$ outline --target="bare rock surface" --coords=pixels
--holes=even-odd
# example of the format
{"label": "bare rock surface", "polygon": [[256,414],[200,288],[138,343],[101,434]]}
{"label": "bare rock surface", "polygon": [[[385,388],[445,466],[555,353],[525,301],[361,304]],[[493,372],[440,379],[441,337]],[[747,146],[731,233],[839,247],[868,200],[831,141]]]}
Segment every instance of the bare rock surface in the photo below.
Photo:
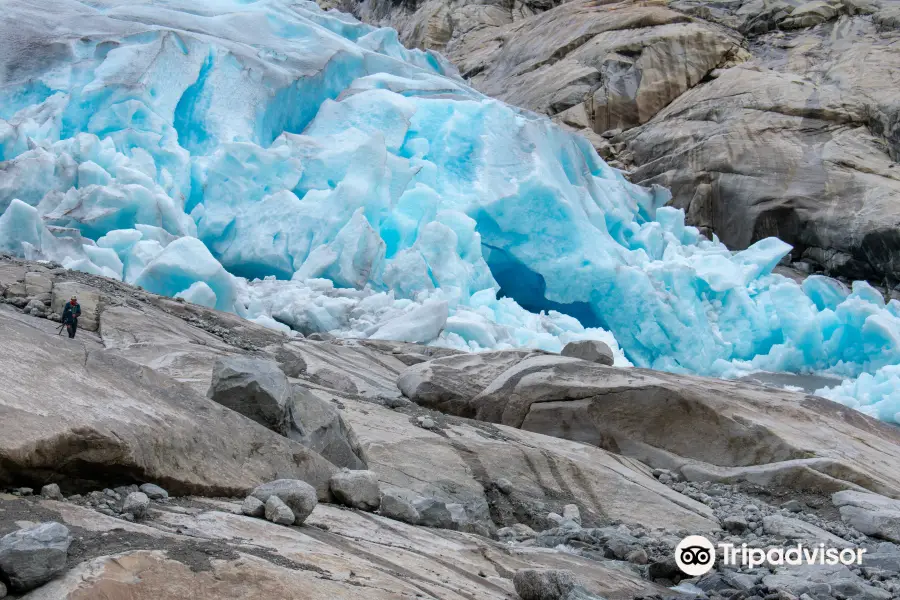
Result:
{"label": "bare rock surface", "polygon": [[112,465],[118,478],[161,481],[172,491],[228,494],[246,492],[255,485],[280,475],[294,476],[315,483],[327,496],[327,482],[335,467],[318,455],[195,393],[191,388],[169,377],[125,359],[113,350],[94,349],[87,341],[66,339],[31,324],[49,322],[33,318],[23,322],[6,306],[0,307],[0,392],[0,421],[17,424],[0,438],[0,482],[53,478],[65,488],[82,487],[109,477]]}
{"label": "bare rock surface", "polygon": [[[673,375],[636,369],[620,370],[570,358],[549,355],[529,357],[508,368],[476,396],[463,399],[469,385],[460,383],[457,403],[448,406],[457,414],[472,415],[477,419],[595,445],[637,459],[656,467],[676,469],[691,480],[734,482],[746,481],[761,485],[791,489],[823,489],[832,493],[843,489],[863,489],[900,498],[900,471],[896,468],[900,439],[897,429],[822,398],[741,383]],[[440,372],[439,364],[451,357],[412,367],[417,373]]]}
{"label": "bare rock surface", "polygon": [[302,527],[288,527],[241,515],[239,502],[194,498],[155,507],[140,525],[116,519],[75,504],[0,496],[0,531],[4,531],[9,519],[34,520],[54,518],[67,526],[78,541],[69,552],[68,571],[23,598],[30,600],[76,600],[125,597],[135,600],[166,598],[214,599],[267,597],[304,600],[385,599],[427,597],[451,600],[508,600],[514,593],[513,574],[521,569],[568,569],[588,585],[591,594],[620,600],[641,595],[666,594],[666,590],[610,563],[526,548],[512,552],[502,544],[471,534],[415,527],[370,514],[360,513],[320,504]]}
{"label": "bare rock surface", "polygon": [[[7,302],[0,310],[0,388],[0,417],[8,426],[0,440],[0,483],[17,495],[0,494],[0,536],[42,522],[63,522],[73,537],[62,572],[26,597],[32,600],[186,597],[375,598],[507,599],[514,597],[517,571],[570,571],[583,586],[574,598],[671,599],[685,596],[672,588],[681,578],[672,558],[673,547],[686,533],[702,533],[712,540],[766,547],[813,541],[867,547],[873,563],[846,571],[774,569],[741,574],[719,569],[695,581],[710,599],[734,597],[734,590],[761,598],[827,592],[833,598],[887,598],[900,593],[900,548],[889,542],[899,487],[897,430],[822,399],[745,382],[728,382],[609,367],[584,360],[536,352],[468,355],[388,342],[295,340],[207,308],[166,300],[103,278],[0,259],[0,275],[18,286],[29,272],[98,289],[100,329],[71,339],[56,335],[56,325]],[[243,356],[289,368],[291,430],[284,436],[206,398],[216,360]],[[380,509],[375,514],[330,504],[334,460],[349,453],[366,466],[365,485],[345,486],[347,505]],[[58,484],[66,502],[32,495],[50,482]],[[293,513],[290,528],[263,519],[271,502],[270,518],[288,524],[276,497]],[[167,489],[169,497],[144,484],[150,481]],[[143,511],[127,510],[137,498]]]}

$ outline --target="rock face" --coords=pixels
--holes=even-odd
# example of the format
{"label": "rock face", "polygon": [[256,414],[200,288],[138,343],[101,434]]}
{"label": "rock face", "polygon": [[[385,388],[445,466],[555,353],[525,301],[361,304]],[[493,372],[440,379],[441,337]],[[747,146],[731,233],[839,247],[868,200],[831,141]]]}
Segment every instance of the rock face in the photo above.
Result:
{"label": "rock face", "polygon": [[900,67],[900,10],[892,1],[816,1],[796,0],[728,2],[689,0],[650,3],[633,0],[588,1],[421,0],[416,2],[319,0],[323,6],[335,6],[371,23],[395,27],[405,44],[442,51],[475,88],[508,102],[543,114],[585,135],[614,167],[632,169],[631,180],[645,184],[657,183],[672,187],[674,205],[685,210],[689,221],[738,250],[773,234],[795,246],[792,259],[808,269],[854,278],[870,278],[896,285],[900,256],[900,239],[894,234],[900,221],[900,105],[895,74]]}
{"label": "rock face", "polygon": [[0,420],[18,424],[0,436],[0,483],[55,480],[65,485],[104,487],[98,480],[109,477],[114,464],[116,477],[134,481],[164,481],[169,489],[178,493],[244,494],[259,483],[285,475],[310,481],[328,498],[327,482],[335,467],[317,454],[266,429],[194,392],[189,386],[124,358],[119,352],[88,345],[88,335],[78,344],[60,344],[53,323],[19,314],[8,307],[0,306],[0,344],[6,349],[0,356]]}
{"label": "rock face", "polygon": [[292,392],[288,379],[275,362],[262,359],[231,356],[217,360],[214,367],[211,386],[208,392],[209,398],[283,435],[287,435],[290,430],[290,403]]}
{"label": "rock face", "polygon": [[[283,479],[264,484],[257,487],[252,491],[251,495],[265,504],[273,496],[277,496],[293,513],[295,526],[303,523],[317,505],[317,499],[316,490],[304,481]],[[268,516],[269,510],[268,504],[265,510]]]}
{"label": "rock face", "polygon": [[[764,486],[832,491],[861,488],[900,498],[900,481],[892,465],[897,458],[900,435],[895,429],[832,402],[817,397],[732,382],[677,376],[637,369],[619,370],[570,358],[555,356],[532,356],[516,363],[498,376],[482,392],[466,401],[461,398],[470,389],[467,383],[458,386],[458,400],[445,406],[462,415],[474,415],[477,419],[596,445],[640,460],[654,467],[673,469],[691,481],[749,482]],[[440,363],[453,357],[411,367],[417,373],[440,372]],[[429,389],[427,380],[414,389]],[[411,400],[419,401],[414,391]]]}
{"label": "rock face", "polygon": [[17,531],[0,538],[0,570],[9,580],[13,590],[21,592],[33,589],[51,580],[65,567],[68,549],[71,541],[68,529],[59,523],[49,522]]}

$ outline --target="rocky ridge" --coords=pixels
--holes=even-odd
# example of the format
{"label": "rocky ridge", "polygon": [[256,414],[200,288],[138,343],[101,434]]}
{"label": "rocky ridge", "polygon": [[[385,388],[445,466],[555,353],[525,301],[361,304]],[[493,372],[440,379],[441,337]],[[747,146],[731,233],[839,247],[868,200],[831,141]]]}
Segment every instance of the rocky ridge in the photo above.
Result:
{"label": "rocky ridge", "polygon": [[611,165],[627,171],[635,183],[664,185],[673,191],[672,205],[685,209],[688,221],[737,251],[766,236],[776,236],[795,246],[789,260],[804,272],[820,272],[851,279],[866,279],[895,289],[900,251],[896,230],[900,221],[900,104],[896,92],[900,70],[900,4],[894,0],[797,0],[645,1],[623,0],[517,1],[421,0],[406,3],[389,0],[319,0],[320,6],[348,11],[367,22],[396,28],[404,44],[442,51],[477,90],[541,114],[586,136]]}

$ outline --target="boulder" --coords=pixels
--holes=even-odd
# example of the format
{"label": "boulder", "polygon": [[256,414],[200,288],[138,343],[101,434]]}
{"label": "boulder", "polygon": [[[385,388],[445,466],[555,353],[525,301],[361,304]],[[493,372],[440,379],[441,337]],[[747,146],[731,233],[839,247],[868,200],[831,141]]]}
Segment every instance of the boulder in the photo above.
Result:
{"label": "boulder", "polygon": [[381,496],[377,476],[374,472],[366,470],[357,470],[353,471],[345,469],[333,475],[330,481],[330,489],[338,502],[350,507],[368,511],[373,511],[379,508],[381,501]]}
{"label": "boulder", "polygon": [[455,525],[453,517],[446,503],[435,498],[423,498],[418,500],[413,504],[419,515],[419,524],[427,527],[447,529],[453,529]]}
{"label": "boulder", "polygon": [[266,520],[282,525],[290,525],[294,524],[296,519],[294,514],[288,506],[276,495],[271,495],[265,503],[265,516]]}
{"label": "boulder", "polygon": [[502,528],[497,531],[497,536],[500,541],[514,541],[518,542],[534,538],[538,535],[532,528],[524,524],[517,523],[509,527]]}
{"label": "boulder", "polygon": [[282,475],[311,482],[325,498],[329,498],[328,481],[336,468],[319,455],[196,393],[191,387],[122,357],[119,349],[85,351],[82,345],[60,344],[54,330],[44,332],[4,311],[0,311],[0,378],[0,421],[17,423],[0,437],[0,485],[35,484],[53,480],[60,484],[75,483],[81,487],[103,488],[105,475],[112,467],[119,478],[141,481],[164,481],[169,491],[180,495],[201,494],[224,496],[244,495],[254,486]]}
{"label": "boulder", "polygon": [[79,328],[91,331],[98,331],[102,306],[100,291],[94,287],[74,281],[55,282],[52,289],[51,306],[51,312],[62,315],[65,304],[70,300],[72,296],[76,296],[82,311],[78,324]]}
{"label": "boulder", "polygon": [[25,592],[44,584],[52,579],[65,568],[68,550],[71,540],[68,528],[58,522],[47,522],[16,531],[0,538],[0,572],[5,575],[14,591]]}
{"label": "boulder", "polygon": [[378,513],[388,518],[412,524],[417,524],[420,519],[419,513],[414,506],[396,491],[385,491],[382,495]]}
{"label": "boulder", "polygon": [[262,518],[265,516],[266,504],[260,500],[253,496],[248,496],[243,502],[241,508],[241,513],[245,515],[258,518]]}
{"label": "boulder", "polygon": [[577,505],[572,504],[568,504],[563,507],[563,512],[562,516],[564,520],[573,522],[580,526],[582,522],[580,511]]}
{"label": "boulder", "polygon": [[273,496],[277,496],[293,513],[295,518],[294,525],[301,525],[312,512],[317,504],[317,497],[316,490],[304,481],[296,480],[281,479],[258,486],[251,492],[252,496],[265,503]]}
{"label": "boulder", "polygon": [[332,404],[319,397],[316,393],[302,386],[294,385],[292,393],[290,407],[291,430],[288,437],[318,453],[337,466],[356,470],[365,469],[366,465],[361,449],[352,428],[345,422],[337,408]]}
{"label": "boulder", "polygon": [[722,522],[723,528],[729,532],[740,533],[748,529],[749,525],[747,521],[743,516],[737,515],[734,515],[723,518]]}
{"label": "boulder", "polygon": [[169,495],[167,491],[157,485],[150,483],[145,483],[140,486],[140,491],[144,493],[149,499],[159,501],[168,499]]}
{"label": "boulder", "polygon": [[614,354],[606,343],[596,340],[581,340],[583,341],[570,342],[565,346],[561,352],[561,356],[576,358],[599,364],[610,366],[614,365]]}
{"label": "boulder", "polygon": [[526,351],[498,351],[474,354],[451,355],[415,365],[404,370],[397,381],[397,385],[405,397],[422,406],[465,417],[474,416],[474,412],[468,402],[477,395],[505,370],[533,353]]}
{"label": "boulder", "polygon": [[342,397],[395,397],[400,395],[396,383],[398,374],[407,366],[389,354],[384,354],[360,341],[350,340],[342,340],[331,343],[318,343],[305,340],[295,340],[288,343],[268,347],[267,351],[274,356],[284,356],[288,352],[297,359],[301,359],[307,368],[298,376],[305,381],[304,385],[314,392],[323,389]]}
{"label": "boulder", "polygon": [[832,502],[839,510],[843,521],[864,534],[900,543],[900,501],[884,497],[876,494],[853,491],[840,491],[832,495]]}
{"label": "boulder", "polygon": [[41,492],[40,491],[42,497],[53,500],[63,500],[64,497],[58,485],[59,484],[51,483],[53,484],[48,484],[42,487]]}
{"label": "boulder", "polygon": [[45,295],[49,299],[53,286],[52,279],[42,272],[30,271],[25,273],[24,283],[26,296],[31,297]]}
{"label": "boulder", "polygon": [[132,515],[136,519],[144,518],[150,506],[150,500],[146,494],[142,492],[131,492],[125,499],[122,510],[123,513]]}
{"label": "boulder", "polygon": [[282,435],[288,435],[290,431],[290,419],[292,390],[287,378],[275,362],[263,359],[235,356],[228,356],[217,360],[213,370],[212,381],[207,395],[212,400],[237,412]]}

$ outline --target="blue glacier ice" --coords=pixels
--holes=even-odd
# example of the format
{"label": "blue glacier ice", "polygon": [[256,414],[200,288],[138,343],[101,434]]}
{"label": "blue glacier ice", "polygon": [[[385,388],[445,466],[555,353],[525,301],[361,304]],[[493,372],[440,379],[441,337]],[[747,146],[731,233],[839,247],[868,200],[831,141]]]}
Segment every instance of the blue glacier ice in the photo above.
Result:
{"label": "blue glacier ice", "polygon": [[683,212],[667,206],[668,192],[634,186],[600,159],[588,142],[539,117],[485,97],[463,83],[451,65],[435,53],[404,49],[393,30],[369,27],[336,12],[323,12],[312,2],[280,0],[26,0],[7,4],[0,20],[0,250],[134,283],[152,291],[238,314],[286,333],[324,331],[346,336],[413,341],[473,350],[530,346],[556,351],[573,339],[601,339],[613,346],[618,364],[724,377],[762,370],[827,373],[848,378],[842,386],[820,392],[893,422],[900,411],[900,306],[861,281],[848,288],[829,278],[811,276],[801,285],[771,272],[790,248],[773,237],[737,253],[685,226]]}

